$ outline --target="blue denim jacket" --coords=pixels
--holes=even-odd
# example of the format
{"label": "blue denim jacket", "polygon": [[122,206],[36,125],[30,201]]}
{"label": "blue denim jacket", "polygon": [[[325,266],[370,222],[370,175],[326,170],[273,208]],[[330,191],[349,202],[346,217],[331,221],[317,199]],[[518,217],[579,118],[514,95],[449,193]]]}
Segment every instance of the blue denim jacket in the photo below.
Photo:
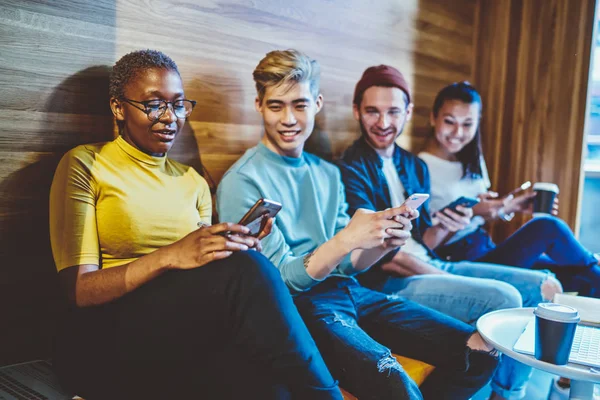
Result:
{"label": "blue denim jacket", "polygon": [[[376,211],[383,210],[392,206],[387,182],[383,172],[383,160],[367,142],[361,137],[352,144],[344,153],[337,163],[340,168],[346,191],[346,199],[349,206],[348,213],[352,216],[358,208],[363,208]],[[405,198],[414,193],[425,193],[430,194],[430,181],[428,169],[425,163],[415,155],[395,145],[393,156],[393,161],[398,172],[399,178],[405,190]],[[438,258],[436,254],[423,243],[422,236],[426,229],[431,226],[431,219],[428,208],[429,200],[419,209],[420,215],[413,223],[412,235],[415,240],[426,247],[431,257]]]}

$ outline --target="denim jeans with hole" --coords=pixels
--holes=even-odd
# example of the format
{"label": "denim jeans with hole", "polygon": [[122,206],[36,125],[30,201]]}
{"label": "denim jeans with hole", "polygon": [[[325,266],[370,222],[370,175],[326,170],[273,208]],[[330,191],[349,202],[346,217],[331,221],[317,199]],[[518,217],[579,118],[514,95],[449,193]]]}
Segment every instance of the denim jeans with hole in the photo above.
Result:
{"label": "denim jeans with hole", "polygon": [[[479,317],[489,312],[501,309],[536,305],[543,300],[541,292],[541,285],[552,274],[547,271],[537,271],[499,265],[465,261],[459,262],[449,262],[441,260],[432,260],[430,263],[440,269],[450,273],[442,275],[420,275],[403,278],[390,277],[375,288],[385,293],[399,295],[446,314],[474,326]],[[520,399],[525,396],[526,385],[532,372],[532,368],[503,355],[492,381],[492,390],[509,400]]]}
{"label": "denim jeans with hole", "polygon": [[[473,327],[441,313],[398,296],[391,296],[363,287],[356,280],[332,277],[296,297],[295,302],[335,379],[340,380],[340,385],[362,400],[373,399],[454,399],[468,399],[489,381],[497,365],[498,358],[486,352],[470,350],[465,344],[474,331]],[[436,368],[419,389],[392,355],[391,352],[433,364]]]}

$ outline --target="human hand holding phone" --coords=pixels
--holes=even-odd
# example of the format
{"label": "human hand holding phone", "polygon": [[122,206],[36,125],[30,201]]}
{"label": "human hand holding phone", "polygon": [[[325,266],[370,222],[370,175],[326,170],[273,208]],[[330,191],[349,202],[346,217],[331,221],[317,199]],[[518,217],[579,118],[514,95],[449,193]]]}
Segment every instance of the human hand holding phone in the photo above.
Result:
{"label": "human hand holding phone", "polygon": [[[274,218],[281,209],[282,208],[282,204],[272,200],[260,198],[241,219],[239,222],[240,225],[243,225],[249,228],[251,236],[259,237],[265,230],[266,225],[270,219]],[[271,222],[271,228],[272,226],[272,220]]]}
{"label": "human hand holding phone", "polygon": [[234,233],[229,231],[224,233],[223,236],[226,236],[230,240],[239,243],[245,244],[251,249],[261,252],[262,250],[261,240],[268,236],[271,233],[274,222],[274,218],[269,218],[266,214],[261,218],[261,225],[262,223],[262,219],[266,219],[266,223],[257,236],[247,235],[238,233]]}
{"label": "human hand holding phone", "polygon": [[516,212],[522,212],[531,213],[533,210],[533,206],[532,201],[535,196],[534,192],[525,193],[521,195],[518,195],[522,192],[524,192],[531,187],[531,181],[526,181],[518,187],[511,191],[505,196],[503,198],[503,212],[507,214],[512,214]]}
{"label": "human hand holding phone", "polygon": [[[409,209],[408,213],[404,213],[408,217],[412,212],[417,210],[430,196],[429,194],[425,193],[413,193],[402,203],[400,207],[404,207]],[[418,217],[418,211],[417,214]],[[413,219],[415,218],[410,218]]]}
{"label": "human hand holding phone", "polygon": [[267,218],[267,220],[257,237],[260,241],[261,240],[270,234],[272,230],[274,223],[275,219],[273,218]]}
{"label": "human hand holding phone", "polygon": [[524,192],[531,187],[531,181],[526,181],[518,187],[513,190],[506,195],[503,200],[504,212],[507,214],[511,214],[517,212],[522,212],[531,213],[533,210],[533,205],[532,201],[535,196],[535,192],[526,193],[520,196],[517,196],[519,193]]}
{"label": "human hand holding phone", "polygon": [[477,215],[482,217],[486,220],[493,220],[497,218],[499,210],[503,208],[505,204],[505,199],[499,198],[498,192],[491,191],[487,191],[489,192],[482,193],[478,195],[479,203],[473,206],[473,215]]}
{"label": "human hand holding phone", "polygon": [[274,222],[274,217],[282,208],[281,204],[277,202],[263,198],[258,200],[241,219],[238,224],[247,228],[247,234],[241,234],[238,232],[225,231],[218,234],[226,237],[230,240],[239,243],[247,244],[249,248],[254,249],[258,251],[262,251],[261,240],[271,233]]}
{"label": "human hand holding phone", "polygon": [[429,197],[429,194],[423,193],[414,193],[407,198],[400,206],[395,208],[399,212],[391,218],[401,226],[388,229],[387,231],[391,236],[384,240],[384,247],[389,248],[402,247],[411,236],[412,225],[411,220],[418,218],[420,214],[417,208],[421,206]]}
{"label": "human hand holding phone", "polygon": [[409,233],[412,229],[412,224],[410,221],[418,218],[420,214],[417,209],[419,207],[429,198],[429,194],[421,193],[414,193],[407,198],[399,207],[392,208],[398,210],[398,214],[394,215],[392,219],[400,224],[400,227],[395,229],[407,230]]}
{"label": "human hand holding phone", "polygon": [[[252,206],[240,220],[237,224],[245,226],[249,229],[248,235],[261,239],[268,235],[272,229],[273,219],[277,213],[281,210],[282,206],[281,204],[275,201],[261,198]],[[223,232],[222,234],[226,235],[230,232]],[[268,230],[267,225],[269,225]]]}
{"label": "human hand holding phone", "polygon": [[508,214],[517,212],[532,213],[533,211],[533,199],[537,194],[534,192],[528,192],[517,197],[513,197],[512,195],[506,197],[503,201],[504,208],[504,212]]}
{"label": "human hand holding phone", "polygon": [[460,205],[455,207],[455,211],[448,208],[435,212],[432,217],[434,223],[439,225],[446,230],[450,232],[456,232],[466,228],[470,224],[473,213],[472,208],[465,207]]}
{"label": "human hand holding phone", "polygon": [[254,249],[262,253],[262,249],[261,240],[266,237],[271,233],[273,226],[274,222],[274,218],[267,218],[267,220],[257,237],[256,245]]}
{"label": "human hand holding phone", "polygon": [[[524,192],[532,186],[530,181],[526,181],[502,198],[503,212],[506,214],[510,214],[518,212],[531,213],[533,212],[533,200],[536,196],[536,192],[528,192],[518,196],[517,195]],[[559,201],[557,197],[555,197],[553,208],[551,212],[552,215],[557,216],[559,208]]]}
{"label": "human hand holding phone", "polygon": [[[410,233],[403,229],[402,223],[396,222],[395,217],[408,211],[405,207],[400,207],[391,208],[378,212],[366,209],[358,209],[344,229],[338,234],[341,241],[348,252],[358,249],[366,250],[375,248],[380,246],[387,247],[385,240],[393,237],[400,239],[410,237]],[[411,226],[409,219],[403,219],[407,226],[407,228]]]}
{"label": "human hand holding phone", "polygon": [[411,236],[412,225],[411,220],[419,216],[417,209],[408,211],[404,213],[395,216],[391,219],[401,225],[397,227],[391,227],[385,231],[391,236],[385,239],[384,240],[384,248],[393,248],[400,247],[406,244],[406,242]]}
{"label": "human hand holding phone", "polygon": [[463,213],[457,209],[458,207],[467,208],[471,208],[478,204],[481,201],[477,198],[473,198],[462,196],[457,199],[451,202],[451,203],[439,210],[439,212],[445,212],[447,209],[456,213]]}
{"label": "human hand holding phone", "polygon": [[[165,259],[170,269],[190,269],[202,266],[212,261],[226,258],[237,251],[245,251],[252,247],[257,239],[245,235],[248,233],[248,228],[242,225],[230,223],[220,223],[213,226],[199,222],[198,228],[181,239],[167,246],[162,247],[159,251],[165,254]],[[224,236],[225,231],[230,233]]]}
{"label": "human hand holding phone", "polygon": [[519,193],[528,189],[531,187],[531,183],[530,181],[526,181],[518,187],[513,190],[506,195],[505,197],[512,196],[514,197],[515,196]]}
{"label": "human hand holding phone", "polygon": [[[420,214],[417,209],[430,197],[429,194],[423,193],[413,193],[399,206],[394,208],[404,210],[397,216],[401,216],[409,220],[413,220],[419,217]],[[394,219],[397,217],[395,215]]]}

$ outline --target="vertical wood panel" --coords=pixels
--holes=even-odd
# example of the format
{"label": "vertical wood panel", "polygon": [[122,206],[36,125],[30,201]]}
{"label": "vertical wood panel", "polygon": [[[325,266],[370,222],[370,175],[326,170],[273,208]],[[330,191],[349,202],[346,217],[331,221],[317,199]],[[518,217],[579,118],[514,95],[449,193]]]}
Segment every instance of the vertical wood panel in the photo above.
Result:
{"label": "vertical wood panel", "polygon": [[[595,0],[570,1],[566,0],[519,0],[493,1],[479,0],[476,40],[475,82],[482,93],[484,104],[484,118],[482,123],[484,150],[494,188],[504,194],[527,180],[556,182],[561,188],[561,216],[575,229],[578,209],[577,196],[580,187],[585,115]],[[516,219],[512,224],[496,224],[495,233],[498,238],[505,237],[524,222],[525,217]]]}
{"label": "vertical wood panel", "polygon": [[407,147],[418,146],[428,132],[428,112],[435,93],[447,82],[471,78],[475,0],[382,0],[375,3],[358,0],[259,0],[255,1],[231,0],[148,0],[141,2],[130,0],[7,0],[0,2],[0,168],[0,253],[4,262],[0,268],[0,312],[3,317],[0,333],[0,364],[47,356],[57,295],[56,276],[50,253],[48,237],[48,192],[55,166],[62,153],[78,144],[108,140],[114,136],[107,92],[109,67],[126,52],[142,48],[156,48],[169,54],[179,64],[188,97],[198,100],[198,106],[170,155],[199,169],[201,160],[216,182],[246,149],[258,142],[262,133],[260,118],[253,109],[255,91],[251,71],[266,52],[274,49],[297,48],[320,60],[325,107],[319,115],[309,148],[324,157],[338,156],[359,134],[350,110],[354,86],[366,66],[386,63],[394,65],[405,74],[415,93],[416,114],[400,141]]}

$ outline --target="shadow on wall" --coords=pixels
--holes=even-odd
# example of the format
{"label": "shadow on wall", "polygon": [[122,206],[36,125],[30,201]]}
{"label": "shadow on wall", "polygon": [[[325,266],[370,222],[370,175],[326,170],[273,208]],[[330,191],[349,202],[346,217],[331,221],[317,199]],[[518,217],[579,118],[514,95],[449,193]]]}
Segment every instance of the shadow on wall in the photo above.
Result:
{"label": "shadow on wall", "polygon": [[324,130],[324,127],[327,126],[327,108],[325,104],[316,118],[313,132],[305,144],[305,150],[326,160],[331,162],[335,156],[340,156],[334,154],[331,139]]}
{"label": "shadow on wall", "polygon": [[245,91],[240,94],[240,88],[243,84],[237,75],[213,72],[207,72],[195,74],[193,79],[184,80],[186,96],[197,101],[196,107],[170,152],[169,156],[176,160],[192,167],[205,178],[211,189],[213,204],[213,223],[219,222],[216,210],[216,188],[224,172],[249,148],[255,145],[260,139],[261,130],[254,130],[252,118],[256,117],[253,111],[250,116],[246,114],[248,109],[246,102],[253,101],[253,97],[247,96]]}
{"label": "shadow on wall", "polygon": [[[211,121],[215,118],[220,122],[228,121],[229,116],[228,101],[226,91],[215,90],[211,86],[211,82],[219,82],[218,76],[206,75],[199,78],[183,82],[185,87],[186,97],[196,100],[197,104],[191,116],[187,120],[183,129],[169,153],[169,156],[182,163],[192,167],[202,176],[208,181],[213,197],[216,190],[216,184],[213,180],[208,169],[202,160],[202,149],[195,132],[190,121]],[[224,141],[217,135],[213,135],[212,140]]]}
{"label": "shadow on wall", "polygon": [[76,73],[57,86],[44,107],[47,117],[32,143],[24,144],[25,149],[33,148],[31,156],[35,161],[9,175],[0,183],[1,209],[11,211],[2,217],[0,248],[5,267],[0,270],[0,303],[8,309],[0,311],[3,318],[0,340],[2,347],[0,365],[41,358],[50,356],[51,346],[55,323],[62,300],[50,247],[48,221],[49,217],[48,204],[49,192],[54,172],[63,154],[70,149],[81,144],[113,140],[113,120],[109,105],[108,87],[110,68],[105,66],[94,66]]}

